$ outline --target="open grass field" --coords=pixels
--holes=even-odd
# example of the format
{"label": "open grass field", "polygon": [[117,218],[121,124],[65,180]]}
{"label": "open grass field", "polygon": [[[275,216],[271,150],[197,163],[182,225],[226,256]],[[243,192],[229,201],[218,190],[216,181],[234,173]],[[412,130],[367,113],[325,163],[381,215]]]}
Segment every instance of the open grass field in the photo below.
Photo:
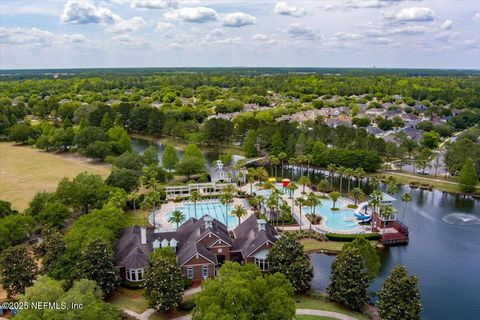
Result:
{"label": "open grass field", "polygon": [[67,154],[50,153],[39,150],[29,146],[19,146],[12,143],[0,143],[0,199],[11,202],[13,207],[18,210],[23,210],[27,207],[29,202],[37,192],[46,191],[54,191],[60,179],[66,177],[72,178],[81,172],[86,171],[100,175],[105,179],[109,174],[112,168],[107,164],[93,162],[76,154]]}

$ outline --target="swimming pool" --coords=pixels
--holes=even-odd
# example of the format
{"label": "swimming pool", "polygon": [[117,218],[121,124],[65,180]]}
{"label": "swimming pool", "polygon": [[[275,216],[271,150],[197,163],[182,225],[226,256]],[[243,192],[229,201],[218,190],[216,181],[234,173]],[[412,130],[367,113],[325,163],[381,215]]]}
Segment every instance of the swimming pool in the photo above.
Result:
{"label": "swimming pool", "polygon": [[[322,199],[322,206],[317,206],[315,209],[315,214],[323,216],[324,220],[324,225],[328,228],[333,230],[342,231],[349,231],[354,229],[359,226],[356,222],[357,220],[354,214],[354,210],[346,209],[342,209],[338,211],[334,211],[330,210],[333,206],[332,200],[326,199]],[[338,208],[344,206],[344,202],[340,200],[336,202],[335,207]],[[310,207],[301,207],[304,214],[312,212],[311,211]]]}
{"label": "swimming pool", "polygon": [[[232,210],[232,206],[230,204],[224,205],[219,202],[198,202],[196,205],[196,214],[197,220],[207,214],[213,218],[218,220],[224,224],[226,224],[225,215],[226,209],[229,214]],[[187,203],[175,209],[182,212],[185,216],[187,221],[190,217],[195,217],[195,211],[193,203]],[[228,229],[235,227],[238,223],[238,218],[232,215],[228,214]],[[171,212],[167,214],[167,220],[171,217]]]}

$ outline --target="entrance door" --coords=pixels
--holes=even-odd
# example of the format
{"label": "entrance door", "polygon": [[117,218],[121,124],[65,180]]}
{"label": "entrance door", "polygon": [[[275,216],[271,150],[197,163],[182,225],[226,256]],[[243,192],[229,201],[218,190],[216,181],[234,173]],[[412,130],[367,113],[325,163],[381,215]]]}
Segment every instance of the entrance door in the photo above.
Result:
{"label": "entrance door", "polygon": [[222,265],[224,263],[225,259],[225,255],[217,255],[217,260],[219,265]]}

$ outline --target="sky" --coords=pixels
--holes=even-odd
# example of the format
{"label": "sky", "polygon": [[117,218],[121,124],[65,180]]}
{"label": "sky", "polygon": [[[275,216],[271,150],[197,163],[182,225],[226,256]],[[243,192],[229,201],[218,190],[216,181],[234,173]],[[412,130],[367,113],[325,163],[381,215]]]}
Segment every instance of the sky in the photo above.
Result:
{"label": "sky", "polygon": [[480,69],[480,0],[320,0],[314,1],[216,0],[0,0],[0,69],[122,67],[373,67],[414,68],[453,68]]}

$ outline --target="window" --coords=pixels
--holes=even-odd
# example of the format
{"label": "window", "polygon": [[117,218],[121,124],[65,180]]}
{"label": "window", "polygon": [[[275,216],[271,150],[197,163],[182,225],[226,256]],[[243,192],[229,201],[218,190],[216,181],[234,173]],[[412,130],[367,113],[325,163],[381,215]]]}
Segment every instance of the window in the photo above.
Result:
{"label": "window", "polygon": [[193,269],[192,267],[188,267],[187,270],[187,278],[192,279],[193,279]]}
{"label": "window", "polygon": [[208,276],[208,266],[202,266],[202,274],[203,278],[207,278]]}
{"label": "window", "polygon": [[267,260],[263,259],[261,259],[255,258],[255,264],[259,267],[261,271],[268,271],[269,267],[269,264]]}
{"label": "window", "polygon": [[138,269],[126,269],[126,276],[127,280],[134,282],[142,281],[144,279],[143,277],[144,269],[142,268]]}

